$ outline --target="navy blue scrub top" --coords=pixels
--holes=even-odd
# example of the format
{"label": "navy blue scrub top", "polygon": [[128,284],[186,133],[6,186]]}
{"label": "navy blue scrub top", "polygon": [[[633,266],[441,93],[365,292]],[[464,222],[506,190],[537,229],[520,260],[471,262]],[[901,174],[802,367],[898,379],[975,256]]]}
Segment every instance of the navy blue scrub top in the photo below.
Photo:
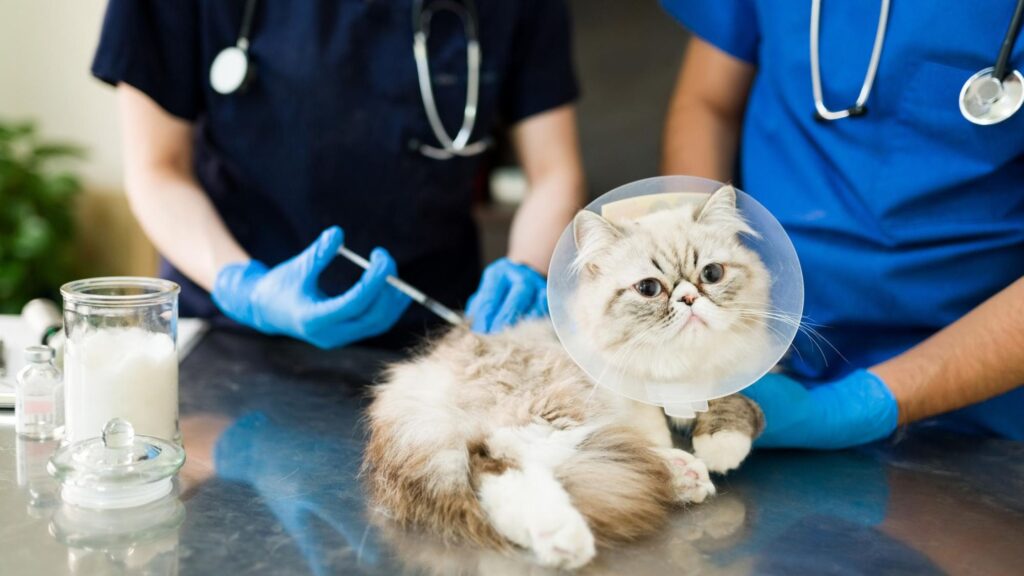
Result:
{"label": "navy blue scrub top", "polygon": [[[745,113],[740,156],[742,185],[781,221],[797,248],[804,274],[806,292],[805,315],[836,348],[798,337],[788,368],[802,378],[825,381],[896,356],[962,316],[1024,275],[1024,109],[1000,124],[976,127],[961,116],[958,104],[959,89],[972,74],[994,63],[1014,9],[1015,1],[943,2],[911,0],[893,2],[878,71],[865,116],[829,122],[815,122],[809,58],[810,0],[662,0],[665,7],[697,36],[728,54],[758,68]],[[853,105],[863,81],[875,35],[880,1],[837,0],[822,2],[819,57],[825,104],[834,111]],[[973,429],[1024,439],[1024,387],[947,417]],[[1010,66],[1024,71],[1024,37],[1013,48]]]}
{"label": "navy blue scrub top", "polygon": [[[411,0],[259,0],[249,50],[256,77],[245,92],[220,96],[209,84],[210,65],[219,51],[237,42],[245,0],[110,0],[92,70],[96,77],[111,84],[124,82],[144,92],[170,114],[195,124],[194,173],[233,235],[252,257],[272,266],[297,254],[331,224],[343,227],[347,246],[366,256],[378,244],[393,253],[401,277],[450,306],[461,307],[476,285],[479,275],[478,239],[471,215],[471,193],[482,169],[480,156],[439,161],[425,157],[413,148],[417,140],[437,145],[424,112],[415,69]],[[510,125],[532,115],[569,103],[577,97],[567,8],[561,0],[477,1],[482,61],[478,117],[472,141],[491,134],[499,123]],[[442,11],[433,18],[429,47],[433,84],[441,116],[451,135],[461,126],[466,89],[466,41],[459,18]],[[181,315],[207,317],[218,315],[207,293],[165,264],[165,273],[182,285]],[[335,261],[320,279],[325,293],[338,294],[355,282],[361,270],[346,261]],[[413,305],[401,323],[406,327],[427,323],[430,314]]]}

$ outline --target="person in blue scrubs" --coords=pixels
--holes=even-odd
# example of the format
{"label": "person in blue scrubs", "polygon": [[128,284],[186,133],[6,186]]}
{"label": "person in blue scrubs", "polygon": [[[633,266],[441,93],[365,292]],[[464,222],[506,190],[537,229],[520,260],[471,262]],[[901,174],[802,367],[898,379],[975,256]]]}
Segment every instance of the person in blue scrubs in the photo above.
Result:
{"label": "person in blue scrubs", "polygon": [[[248,53],[254,73],[244,90],[222,95],[211,87],[210,68],[219,51],[237,44],[247,0],[210,1],[110,0],[91,72],[119,89],[127,193],[136,217],[165,260],[162,272],[182,285],[181,314],[189,316],[228,318],[266,333],[292,336],[328,349],[384,334],[418,333],[435,319],[383,281],[394,273],[450,307],[463,307],[480,278],[477,230],[471,217],[472,198],[486,170],[484,155],[438,159],[422,153],[423,144],[438,146],[421,97],[413,49],[414,1],[255,1]],[[463,122],[467,85],[467,38],[459,13],[475,21],[482,54],[476,124],[470,142],[478,142],[506,126],[531,188],[513,223],[509,255],[488,267],[468,310],[478,331],[495,331],[523,317],[546,313],[544,272],[557,238],[581,202],[583,189],[573,103],[577,96],[567,9],[562,0],[460,1],[455,4],[426,0],[423,9],[432,10],[428,48],[431,83],[442,123],[453,136]],[[372,253],[367,272],[334,255],[342,243],[361,255]]]}
{"label": "person in blue scrubs", "polygon": [[[998,124],[981,126],[968,122],[959,112],[959,91],[969,76],[994,63],[1015,7],[1013,0],[966,3],[913,0],[892,2],[876,78],[863,115],[832,121],[815,120],[809,44],[812,0],[779,3],[769,0],[662,0],[666,9],[693,33],[674,94],[665,136],[664,170],[737,182],[779,218],[798,250],[806,283],[805,321],[813,322],[827,343],[800,336],[779,374],[768,375],[745,391],[765,409],[767,427],[759,446],[842,448],[885,438],[900,425],[917,421],[1024,440],[1024,237],[1024,110]],[[854,104],[864,80],[879,20],[879,2],[836,0],[821,3],[820,66],[824,102],[834,111]],[[1010,56],[1011,68],[1024,68],[1024,42],[1018,41]]]}

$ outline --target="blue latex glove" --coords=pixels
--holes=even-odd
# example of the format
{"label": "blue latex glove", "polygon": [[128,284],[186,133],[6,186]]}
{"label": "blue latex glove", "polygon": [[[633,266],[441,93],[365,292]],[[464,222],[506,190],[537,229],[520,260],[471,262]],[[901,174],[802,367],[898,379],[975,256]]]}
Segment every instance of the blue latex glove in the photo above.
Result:
{"label": "blue latex glove", "polygon": [[335,226],[323,232],[318,239],[299,255],[270,269],[258,261],[227,265],[218,273],[212,294],[214,302],[231,319],[265,333],[291,336],[323,348],[333,348],[384,333],[394,325],[412,300],[386,283],[386,276],[396,274],[396,263],[385,250],[378,248],[371,253],[371,264],[354,286],[340,296],[326,297],[317,284],[318,276],[332,260],[343,241],[343,231]]}
{"label": "blue latex glove", "polygon": [[753,444],[758,447],[775,447],[823,449],[840,449],[868,443],[889,436],[897,426],[898,408],[894,396],[882,380],[870,372],[862,369],[853,372],[842,379],[810,389],[789,377],[781,374],[769,374],[741,392],[759,404],[765,415],[765,431]]}
{"label": "blue latex glove", "polygon": [[472,321],[472,330],[481,333],[493,333],[498,332],[525,318],[546,316],[548,312],[545,278],[527,265],[513,262],[507,258],[502,258],[489,265],[484,271],[481,283],[476,293],[470,298],[467,308],[467,315]]}

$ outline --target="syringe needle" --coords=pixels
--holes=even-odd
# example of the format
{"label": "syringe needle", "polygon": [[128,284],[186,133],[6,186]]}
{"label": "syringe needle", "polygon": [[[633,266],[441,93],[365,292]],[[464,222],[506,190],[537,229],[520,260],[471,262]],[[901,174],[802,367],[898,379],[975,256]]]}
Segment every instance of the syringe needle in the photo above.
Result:
{"label": "syringe needle", "polygon": [[[419,290],[395,276],[389,275],[385,278],[389,284],[443,319],[454,325],[460,325],[464,323],[462,317],[436,300],[429,297]],[[338,254],[344,257],[364,269],[368,269],[371,263],[361,256],[349,250],[345,245],[338,247]]]}

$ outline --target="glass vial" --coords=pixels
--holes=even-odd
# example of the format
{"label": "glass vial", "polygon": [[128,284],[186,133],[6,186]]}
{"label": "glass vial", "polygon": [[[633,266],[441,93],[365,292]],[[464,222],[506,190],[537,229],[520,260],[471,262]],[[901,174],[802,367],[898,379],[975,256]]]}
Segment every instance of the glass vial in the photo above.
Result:
{"label": "glass vial", "polygon": [[16,396],[16,433],[23,437],[38,440],[46,440],[58,437],[63,430],[63,390],[61,373],[54,364],[54,350],[47,346],[30,346],[25,349],[26,366],[17,375]]}

